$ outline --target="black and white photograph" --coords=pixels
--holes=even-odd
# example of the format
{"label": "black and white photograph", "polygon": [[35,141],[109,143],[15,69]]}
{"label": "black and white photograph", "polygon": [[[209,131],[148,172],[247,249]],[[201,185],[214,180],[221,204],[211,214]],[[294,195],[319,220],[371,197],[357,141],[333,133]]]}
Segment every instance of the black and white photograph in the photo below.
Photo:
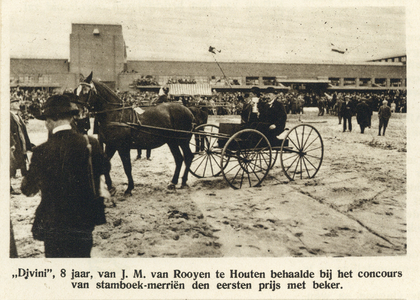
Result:
{"label": "black and white photograph", "polygon": [[[410,250],[409,215],[419,209],[408,204],[418,193],[409,193],[411,165],[417,161],[409,156],[409,130],[416,118],[410,110],[418,100],[412,86],[416,77],[410,75],[412,28],[410,6],[392,1],[366,5],[361,2],[302,2],[294,5],[279,1],[245,2],[197,1],[87,1],[17,0],[2,5],[2,25],[7,24],[2,40],[2,126],[10,126],[10,150],[2,149],[9,159],[2,163],[7,188],[3,227],[10,224],[8,258],[23,265],[54,259],[92,258],[84,262],[106,259],[125,259],[152,264],[163,259],[196,259],[209,268],[212,260],[233,258],[236,262],[264,259],[266,267],[278,259],[301,259],[306,261],[350,259],[352,268],[358,264],[356,259],[394,261],[382,276],[396,280],[404,274],[395,267],[395,260],[407,260]],[[68,276],[83,277],[83,273],[70,270],[72,260],[66,260]],[[357,278],[366,279],[376,273],[361,268]],[[48,270],[39,265],[35,274],[48,277]],[[258,289],[276,289],[275,281]],[[18,276],[32,273],[19,269]],[[326,289],[344,288],[333,284]],[[312,288],[324,288],[314,282]]]}

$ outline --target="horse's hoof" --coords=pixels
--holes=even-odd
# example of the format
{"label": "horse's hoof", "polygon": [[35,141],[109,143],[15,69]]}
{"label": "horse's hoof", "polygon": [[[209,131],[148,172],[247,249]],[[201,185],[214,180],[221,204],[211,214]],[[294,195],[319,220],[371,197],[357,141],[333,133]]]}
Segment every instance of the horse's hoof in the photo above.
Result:
{"label": "horse's hoof", "polygon": [[176,185],[172,183],[171,183],[166,187],[170,190],[175,190],[176,189]]}
{"label": "horse's hoof", "polygon": [[116,194],[116,188],[115,187],[111,187],[108,191],[109,191],[110,195],[113,196]]}
{"label": "horse's hoof", "polygon": [[181,189],[189,189],[189,185],[185,183],[186,184],[182,184],[181,186]]}
{"label": "horse's hoof", "polygon": [[131,190],[127,190],[126,192],[125,190],[124,196],[127,197],[132,196],[132,194]]}

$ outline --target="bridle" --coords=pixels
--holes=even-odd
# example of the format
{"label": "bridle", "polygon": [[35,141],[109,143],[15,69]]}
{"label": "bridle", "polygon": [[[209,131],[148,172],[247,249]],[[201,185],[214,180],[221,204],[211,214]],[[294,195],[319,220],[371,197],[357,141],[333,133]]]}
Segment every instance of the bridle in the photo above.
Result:
{"label": "bridle", "polygon": [[93,82],[89,83],[81,82],[78,87],[76,91],[76,95],[79,96],[83,89],[83,86],[87,86],[90,88],[88,94],[86,102],[86,106],[91,112],[91,109],[95,107],[91,105],[92,95],[101,99],[102,103],[106,103],[108,105],[119,106],[119,108],[103,110],[99,111],[92,111],[91,114],[96,115],[119,110],[123,110],[127,108],[129,108],[123,104],[125,103],[113,103],[108,101],[108,100],[98,93],[96,88]]}

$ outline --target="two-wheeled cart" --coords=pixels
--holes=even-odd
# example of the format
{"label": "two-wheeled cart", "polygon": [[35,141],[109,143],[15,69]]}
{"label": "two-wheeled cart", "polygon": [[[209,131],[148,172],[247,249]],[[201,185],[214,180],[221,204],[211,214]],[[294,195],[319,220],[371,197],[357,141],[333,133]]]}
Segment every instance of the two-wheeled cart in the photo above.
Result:
{"label": "two-wheeled cart", "polygon": [[189,171],[198,178],[207,178],[222,175],[232,188],[250,187],[259,186],[279,159],[283,172],[289,180],[314,178],[321,166],[324,152],[323,141],[317,129],[308,124],[300,124],[286,131],[281,135],[282,139],[271,141],[255,126],[227,123],[222,123],[218,126],[211,124],[204,124],[194,129],[194,136],[191,140],[191,148],[194,154],[194,159]]}

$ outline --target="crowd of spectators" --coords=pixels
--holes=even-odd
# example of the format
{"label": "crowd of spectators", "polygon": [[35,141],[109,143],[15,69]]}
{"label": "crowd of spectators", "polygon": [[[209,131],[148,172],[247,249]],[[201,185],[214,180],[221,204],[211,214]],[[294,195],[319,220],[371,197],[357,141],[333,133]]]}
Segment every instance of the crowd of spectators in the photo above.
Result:
{"label": "crowd of spectators", "polygon": [[133,84],[135,86],[158,86],[159,84],[154,77],[150,75],[145,75],[147,76],[142,76],[134,81]]}
{"label": "crowd of spectators", "polygon": [[167,82],[167,84],[196,84],[196,80],[195,79],[181,78],[169,78]]}
{"label": "crowd of spectators", "polygon": [[10,89],[10,97],[11,109],[20,112],[22,119],[26,122],[40,111],[41,107],[52,94],[50,91],[42,89],[22,89],[19,87],[15,87]]}
{"label": "crowd of spectators", "polygon": [[[304,107],[318,107],[320,116],[325,113],[333,115],[337,115],[337,100],[343,100],[346,95],[350,96],[350,99],[356,103],[362,99],[365,99],[372,111],[377,111],[382,104],[383,100],[387,100],[392,112],[407,113],[407,108],[406,91],[392,90],[385,91],[371,91],[367,92],[363,91],[349,92],[312,92],[290,91],[279,91],[277,94],[277,101],[283,102],[287,112],[292,114],[301,113]],[[170,101],[177,101],[187,106],[197,106],[206,107],[210,114],[216,115],[237,114],[241,113],[245,97],[249,97],[249,92],[235,91],[231,91],[217,92],[213,90],[212,95],[204,96],[186,96],[176,97],[170,96]],[[26,121],[33,116],[54,92],[41,89],[22,89],[17,87],[10,90],[11,105],[20,111],[22,118]],[[152,105],[157,99],[159,95],[157,91],[139,91],[133,92],[116,92],[127,106],[143,107]],[[262,90],[261,97],[264,97],[264,90]]]}

